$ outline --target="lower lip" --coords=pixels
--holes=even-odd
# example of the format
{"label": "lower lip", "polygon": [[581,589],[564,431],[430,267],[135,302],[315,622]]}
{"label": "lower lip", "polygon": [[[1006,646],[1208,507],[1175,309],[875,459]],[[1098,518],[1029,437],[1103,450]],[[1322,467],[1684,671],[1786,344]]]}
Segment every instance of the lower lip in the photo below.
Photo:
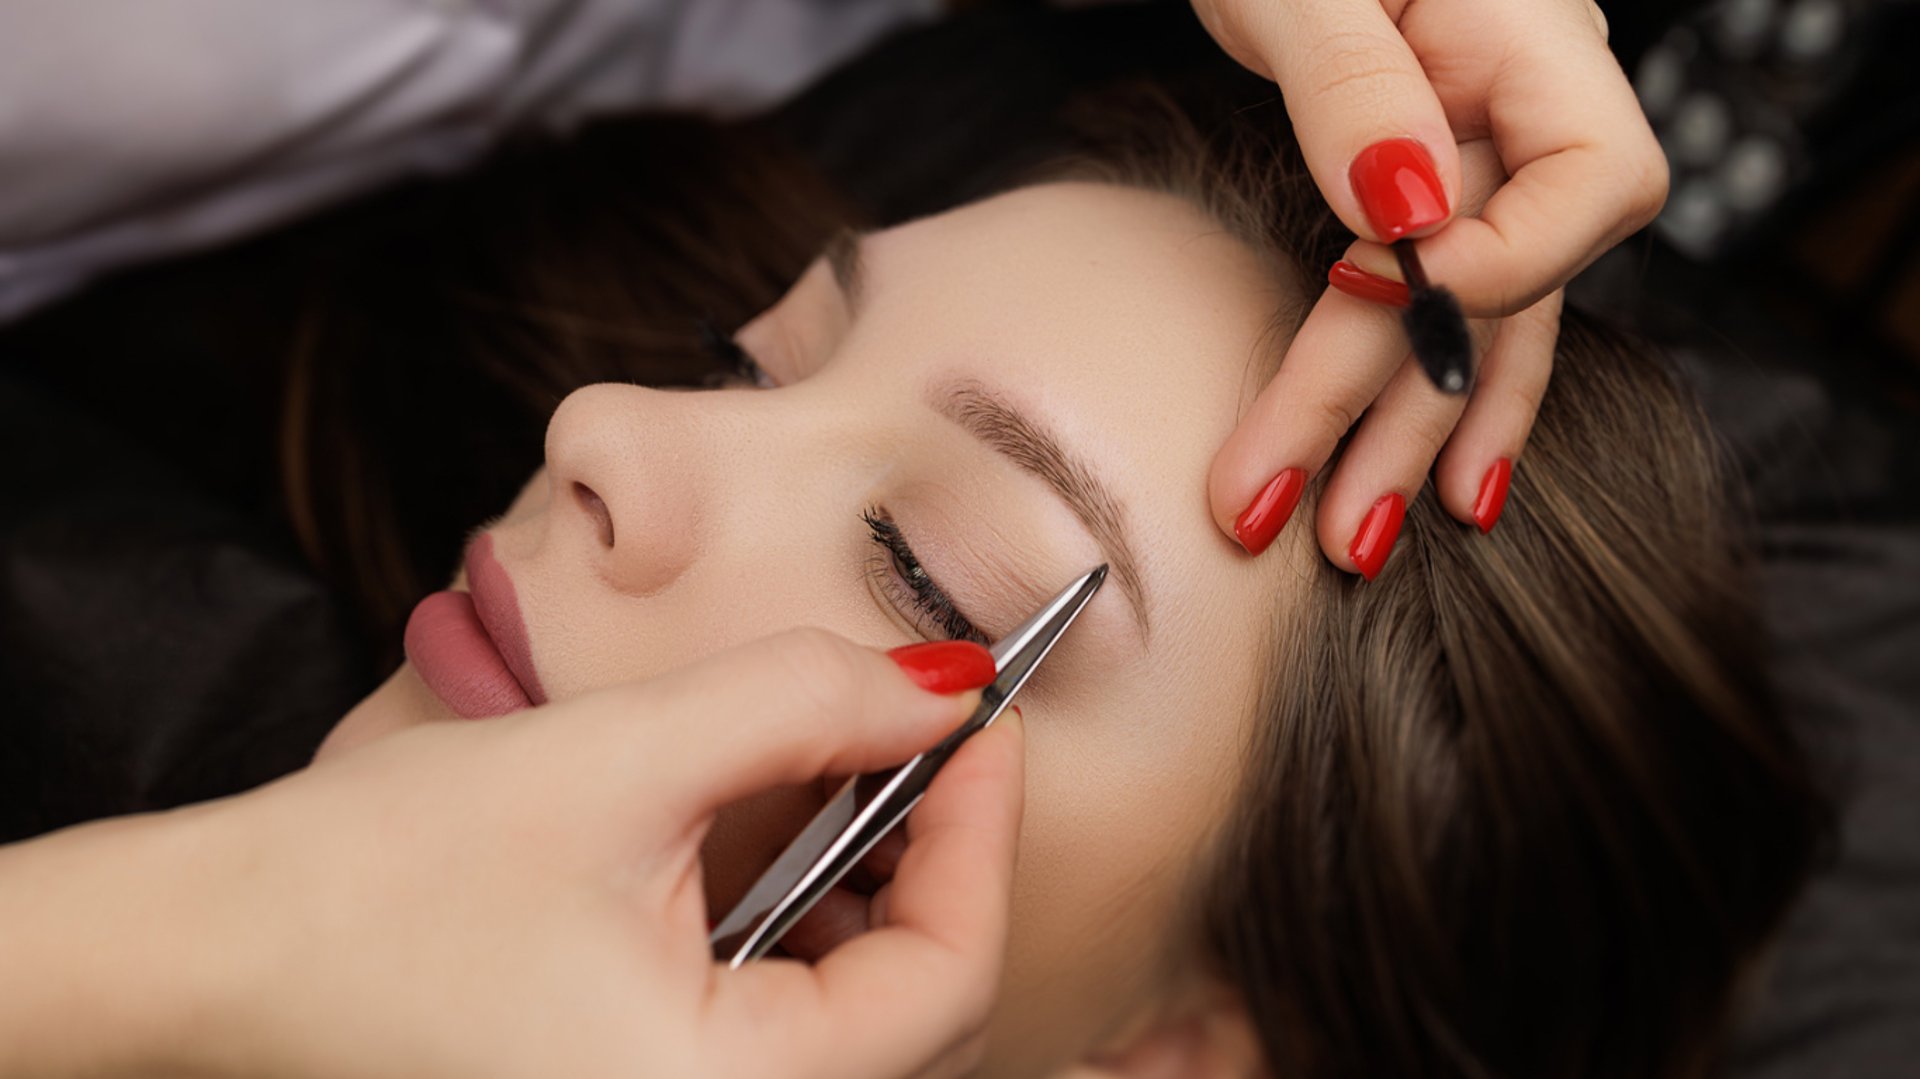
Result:
{"label": "lower lip", "polygon": [[528,693],[516,679],[478,617],[470,594],[445,590],[428,596],[416,606],[406,627],[404,645],[408,660],[428,687],[457,714],[466,718],[485,718],[522,710],[533,706]]}

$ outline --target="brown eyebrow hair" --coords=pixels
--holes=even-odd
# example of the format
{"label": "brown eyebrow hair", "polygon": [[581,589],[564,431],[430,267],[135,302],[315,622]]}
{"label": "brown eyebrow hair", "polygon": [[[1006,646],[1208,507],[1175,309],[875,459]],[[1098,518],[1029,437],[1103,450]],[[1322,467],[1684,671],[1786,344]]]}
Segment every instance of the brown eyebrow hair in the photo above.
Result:
{"label": "brown eyebrow hair", "polygon": [[1046,481],[1085,525],[1107,557],[1113,575],[1130,602],[1144,638],[1149,633],[1148,603],[1136,556],[1131,546],[1124,506],[1082,460],[1068,453],[1056,438],[1027,415],[977,382],[966,380],[937,385],[928,396],[931,406],[1024,470]]}

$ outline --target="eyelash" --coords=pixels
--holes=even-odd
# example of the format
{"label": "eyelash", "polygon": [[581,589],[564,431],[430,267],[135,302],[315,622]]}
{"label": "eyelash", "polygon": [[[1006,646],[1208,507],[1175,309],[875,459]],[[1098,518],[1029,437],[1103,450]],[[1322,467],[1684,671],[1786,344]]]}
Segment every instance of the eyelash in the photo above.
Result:
{"label": "eyelash", "polygon": [[710,389],[731,388],[742,383],[757,388],[774,388],[777,384],[755,358],[731,336],[723,333],[710,321],[701,320],[697,327],[702,348],[713,358],[725,366],[726,370],[709,373],[701,382],[704,387]]}
{"label": "eyelash", "polygon": [[987,639],[957,607],[951,598],[921,565],[899,527],[881,508],[871,507],[860,514],[872,538],[888,561],[883,566],[877,556],[872,567],[876,579],[897,606],[915,608],[931,620],[935,629],[949,639],[970,640],[983,645],[988,643]]}
{"label": "eyelash", "polygon": [[[949,595],[922,566],[898,525],[880,507],[871,507],[860,513],[872,540],[886,557],[883,565],[877,556],[871,568],[874,576],[894,604],[907,614],[910,607],[932,620],[933,628],[950,639],[970,640],[985,645],[989,641],[958,608]],[[777,385],[751,354],[731,337],[720,332],[712,323],[702,320],[697,327],[703,348],[728,370],[711,373],[704,381],[706,388],[725,388],[742,382],[765,389]]]}

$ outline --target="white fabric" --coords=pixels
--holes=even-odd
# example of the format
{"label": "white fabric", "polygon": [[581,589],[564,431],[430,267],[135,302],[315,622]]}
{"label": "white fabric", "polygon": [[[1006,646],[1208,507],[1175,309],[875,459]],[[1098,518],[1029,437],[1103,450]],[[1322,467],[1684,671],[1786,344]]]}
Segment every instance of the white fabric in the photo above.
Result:
{"label": "white fabric", "polygon": [[347,195],[406,176],[459,169],[516,126],[567,126],[596,113],[648,105],[741,109],[773,101],[890,28],[934,14],[940,0],[0,0],[0,322],[69,291],[108,269],[230,240]]}

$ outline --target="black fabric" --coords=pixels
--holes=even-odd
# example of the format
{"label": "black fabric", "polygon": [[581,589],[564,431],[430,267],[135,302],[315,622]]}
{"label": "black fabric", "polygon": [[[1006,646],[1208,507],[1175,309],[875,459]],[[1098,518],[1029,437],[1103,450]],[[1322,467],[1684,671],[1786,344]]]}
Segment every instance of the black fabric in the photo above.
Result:
{"label": "black fabric", "polygon": [[154,453],[16,382],[0,380],[0,458],[8,462],[8,482],[0,502],[0,794],[0,841],[28,836],[77,820],[198,801],[240,790],[302,766],[320,738],[365,688],[357,653],[331,598],[260,522],[205,495]]}
{"label": "black fabric", "polygon": [[[167,805],[242,789],[303,764],[326,727],[371,687],[370,643],[357,639],[315,572],[301,564],[272,513],[271,415],[247,378],[196,366],[205,327],[170,312],[218,309],[229,323],[283,326],[288,314],[229,280],[191,297],[173,292],[192,272],[162,271],[109,287],[114,304],[51,313],[72,322],[97,309],[131,314],[133,325],[101,328],[141,344],[120,369],[67,371],[58,354],[26,346],[61,338],[30,326],[0,336],[0,446],[12,480],[0,494],[0,840],[91,817]],[[1840,852],[1796,912],[1733,1071],[1749,1079],[1890,1078],[1920,1073],[1920,513],[1920,437],[1915,404],[1891,399],[1827,343],[1797,341],[1751,294],[1637,242],[1584,277],[1575,293],[1677,352],[1752,482],[1765,553],[1778,682],[1790,708],[1816,735],[1845,799]],[[884,222],[928,212],[996,186],[1054,151],[1052,115],[1074,88],[1131,72],[1218,62],[1182,4],[1128,5],[1071,15],[1033,10],[992,13],[904,36],[840,71],[767,120]]]}

